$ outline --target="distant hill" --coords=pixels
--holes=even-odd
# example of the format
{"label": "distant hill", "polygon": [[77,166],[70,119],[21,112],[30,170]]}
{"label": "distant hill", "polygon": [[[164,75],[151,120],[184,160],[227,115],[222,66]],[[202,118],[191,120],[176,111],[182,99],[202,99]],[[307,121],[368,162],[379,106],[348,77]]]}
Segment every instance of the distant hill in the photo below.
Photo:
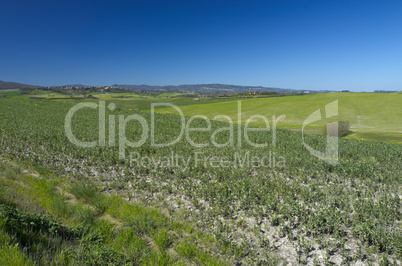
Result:
{"label": "distant hill", "polygon": [[89,87],[91,86],[80,84],[67,84],[69,85],[55,86],[58,87],[71,87],[80,88]]}
{"label": "distant hill", "polygon": [[[316,91],[314,90],[301,90],[278,88],[274,87],[252,86],[246,86],[222,84],[200,84],[174,85],[159,86],[145,85],[116,84],[115,84],[110,86],[135,91],[160,92],[183,92],[198,93],[229,93],[254,92],[265,92],[288,93],[322,93],[333,92],[335,91],[323,90]],[[13,82],[8,82],[0,81],[0,90],[4,89],[33,88],[45,88],[42,86],[32,85]],[[69,85],[55,86],[50,86],[53,88],[80,88],[99,87],[103,86],[89,86],[81,84],[67,84]]]}
{"label": "distant hill", "polygon": [[6,89],[10,89],[27,88],[39,88],[43,86],[32,85],[26,84],[21,83],[11,82],[0,81],[0,90]]}
{"label": "distant hill", "polygon": [[204,93],[209,92],[243,92],[254,91],[258,92],[267,91],[271,91],[280,93],[293,92],[299,92],[301,91],[290,89],[274,88],[270,87],[254,86],[241,86],[237,85],[217,84],[204,84],[184,85],[172,86],[174,85],[161,86],[139,85],[115,84],[111,86],[113,86],[128,89],[135,91],[150,91],[183,92],[200,92]]}

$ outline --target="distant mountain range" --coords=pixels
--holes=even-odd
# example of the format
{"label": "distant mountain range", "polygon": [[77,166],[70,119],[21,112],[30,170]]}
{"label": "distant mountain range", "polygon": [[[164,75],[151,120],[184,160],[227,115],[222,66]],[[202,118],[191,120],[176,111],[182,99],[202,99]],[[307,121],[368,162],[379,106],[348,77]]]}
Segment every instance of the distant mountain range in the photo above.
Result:
{"label": "distant mountain range", "polygon": [[217,84],[202,84],[184,85],[172,86],[174,85],[160,86],[138,85],[119,84],[115,84],[111,86],[118,87],[128,89],[135,91],[159,91],[174,92],[172,91],[179,92],[200,92],[204,93],[211,92],[240,92],[257,91],[255,92],[271,91],[280,93],[293,92],[298,92],[298,90],[267,87],[257,86],[241,86],[237,85]]}
{"label": "distant mountain range", "polygon": [[5,89],[10,89],[27,88],[39,88],[43,86],[32,85],[26,84],[21,83],[11,82],[0,81],[0,90]]}
{"label": "distant mountain range", "polygon": [[[259,92],[266,92],[268,91],[280,93],[297,93],[306,92],[306,90],[299,90],[278,88],[274,87],[252,86],[245,86],[222,84],[200,84],[176,85],[159,86],[141,85],[119,84],[115,84],[111,87],[117,87],[134,91],[147,91],[154,92],[158,91],[173,92],[181,92],[204,93],[213,93],[220,92],[225,93],[225,92],[229,93],[246,92],[252,91]],[[45,86],[32,85],[13,82],[8,82],[0,81],[0,90],[5,89],[32,88],[40,88]],[[51,87],[74,87],[79,88],[92,87],[87,85],[79,84],[69,84],[71,85],[55,86]],[[316,91],[309,91],[313,93],[317,93],[334,92],[332,91],[324,90]]]}

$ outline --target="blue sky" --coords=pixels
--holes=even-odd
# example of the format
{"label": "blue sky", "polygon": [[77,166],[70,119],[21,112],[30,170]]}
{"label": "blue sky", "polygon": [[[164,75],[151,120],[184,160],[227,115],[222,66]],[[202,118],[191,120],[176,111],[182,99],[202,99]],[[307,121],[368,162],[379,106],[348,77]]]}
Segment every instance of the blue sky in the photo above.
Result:
{"label": "blue sky", "polygon": [[167,85],[214,83],[263,86],[312,90],[327,89],[334,90],[371,91],[377,89],[402,90],[402,1],[339,0],[329,1],[322,0],[234,1],[156,1],[152,0],[144,1],[22,1],[14,0],[0,3],[0,80],[42,85],[58,85],[78,83],[93,85],[132,84]]}

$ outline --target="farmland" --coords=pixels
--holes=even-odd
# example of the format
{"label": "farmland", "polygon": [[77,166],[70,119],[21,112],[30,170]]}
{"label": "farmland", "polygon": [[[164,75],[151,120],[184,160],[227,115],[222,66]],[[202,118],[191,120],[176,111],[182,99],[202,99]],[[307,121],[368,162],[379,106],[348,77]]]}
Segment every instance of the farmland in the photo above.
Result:
{"label": "farmland", "polygon": [[[350,138],[367,138],[370,140],[378,139],[392,142],[402,143],[402,93],[397,93],[384,94],[366,93],[333,93],[283,97],[264,98],[250,99],[242,100],[241,110],[242,114],[241,123],[245,123],[248,118],[255,114],[263,115],[270,118],[274,115],[277,117],[281,115],[287,115],[279,124],[278,122],[278,127],[293,129],[301,129],[304,120],[313,112],[334,100],[338,100],[339,104],[339,115],[334,119],[350,121],[351,130],[355,133],[348,136]],[[229,101],[224,103],[212,103],[208,105],[189,105],[181,108],[184,114],[189,116],[198,115],[204,115],[211,119],[216,115],[227,115],[237,122],[238,105],[238,101]],[[316,129],[321,130],[327,121],[324,119],[306,127],[309,129]],[[251,121],[250,125],[264,126],[264,121],[260,120]],[[157,111],[160,112],[166,112],[177,113],[172,109],[164,108]]]}
{"label": "farmland", "polygon": [[[19,96],[14,93],[0,99],[0,145],[1,162],[0,217],[1,243],[7,244],[0,251],[27,264],[38,263],[82,264],[88,261],[97,264],[191,264],[220,265],[241,263],[248,264],[275,264],[281,261],[302,264],[392,263],[399,264],[402,259],[402,185],[402,145],[345,138],[339,138],[339,160],[335,166],[314,157],[303,145],[302,133],[279,128],[276,132],[254,131],[248,134],[248,141],[244,141],[245,126],[211,120],[217,114],[227,115],[236,121],[237,99],[201,99],[197,102],[192,97],[121,95],[129,98],[120,98],[115,95],[94,95],[97,99],[60,99],[30,99],[28,95]],[[402,94],[350,94],[346,93],[249,99],[242,100],[242,121],[255,114],[268,116],[287,114],[279,127],[297,129],[309,114],[333,100],[339,100],[339,120],[349,120],[352,128],[362,134],[374,134],[372,138],[392,136],[399,142],[401,120],[400,105]],[[149,137],[138,147],[124,146],[124,159],[119,156],[121,128],[113,127],[129,115],[137,115],[156,128],[153,142],[166,143],[175,139],[181,132],[181,118],[168,109],[159,108],[155,115],[148,111],[152,102],[167,102],[178,105],[186,116],[203,115],[210,119],[211,131],[193,131],[170,147],[155,147]],[[85,148],[74,145],[65,134],[65,118],[71,107],[92,103],[96,108],[81,108],[72,119],[72,133],[81,141],[97,141],[99,145]],[[132,143],[138,141],[145,130],[138,121],[127,122],[124,134]],[[317,150],[325,151],[327,136],[311,134],[305,136],[305,142]],[[105,101],[106,142],[102,145],[99,130],[99,99]],[[192,127],[207,128],[207,119],[199,117],[191,121]],[[42,226],[20,227],[20,222],[28,224],[32,222]],[[308,129],[320,129],[324,124],[316,123]],[[188,138],[198,144],[207,144],[200,146],[190,145]],[[234,131],[220,129],[234,127]],[[109,108],[113,102],[117,108]],[[44,239],[52,239],[46,245]],[[34,240],[26,241],[28,235]],[[258,121],[250,125],[259,126]]]}

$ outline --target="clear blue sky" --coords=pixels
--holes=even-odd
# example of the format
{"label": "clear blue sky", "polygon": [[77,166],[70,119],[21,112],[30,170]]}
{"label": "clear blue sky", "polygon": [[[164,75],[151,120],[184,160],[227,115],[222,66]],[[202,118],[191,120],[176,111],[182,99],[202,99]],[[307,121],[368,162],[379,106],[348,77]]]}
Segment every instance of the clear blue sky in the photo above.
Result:
{"label": "clear blue sky", "polygon": [[61,1],[51,0],[23,1],[16,0],[0,2],[0,80],[42,85],[58,85],[78,83],[91,85],[132,84],[167,85],[217,83],[270,86],[283,88],[370,91],[377,89],[402,90],[402,1],[341,0],[255,1],[189,1],[155,1],[151,0],[135,1]]}

